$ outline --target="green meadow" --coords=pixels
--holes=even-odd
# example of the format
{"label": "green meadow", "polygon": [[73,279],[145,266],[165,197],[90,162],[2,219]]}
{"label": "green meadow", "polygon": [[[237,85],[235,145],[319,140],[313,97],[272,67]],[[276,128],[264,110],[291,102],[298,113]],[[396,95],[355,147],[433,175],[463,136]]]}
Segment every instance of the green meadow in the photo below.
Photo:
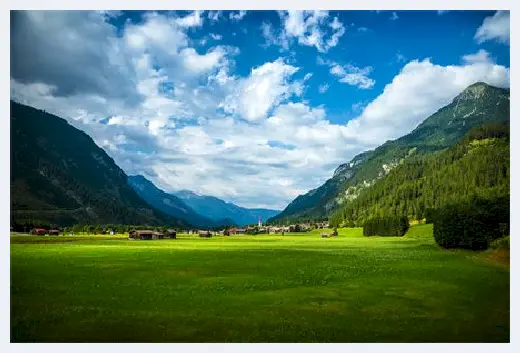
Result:
{"label": "green meadow", "polygon": [[362,237],[362,229],[340,229],[338,238],[320,238],[321,230],[305,234],[215,237],[207,239],[182,234],[176,240],[132,241],[123,236],[61,236],[57,237],[11,236],[11,342],[510,342],[509,265],[491,251],[479,252],[442,250],[433,241],[431,225],[415,225],[402,238]]}

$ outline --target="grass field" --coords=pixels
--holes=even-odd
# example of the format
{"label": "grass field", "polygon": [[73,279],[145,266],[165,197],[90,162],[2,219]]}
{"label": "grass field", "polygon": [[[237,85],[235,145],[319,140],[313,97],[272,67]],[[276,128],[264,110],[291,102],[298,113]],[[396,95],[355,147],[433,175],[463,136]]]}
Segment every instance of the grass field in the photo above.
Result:
{"label": "grass field", "polygon": [[135,241],[115,237],[53,237],[11,236],[11,341],[20,342],[509,342],[509,267],[493,259],[489,252],[479,253],[440,250],[433,242],[431,225],[416,225],[402,238],[363,237],[361,229],[340,230],[339,237],[321,239],[319,230],[305,235],[215,237],[207,239],[184,235],[175,240]]}

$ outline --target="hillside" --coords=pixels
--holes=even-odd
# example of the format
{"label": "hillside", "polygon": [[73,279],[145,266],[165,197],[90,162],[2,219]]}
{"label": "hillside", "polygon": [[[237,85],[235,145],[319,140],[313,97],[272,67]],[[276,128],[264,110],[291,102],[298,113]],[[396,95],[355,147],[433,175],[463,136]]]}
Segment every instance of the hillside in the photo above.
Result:
{"label": "hillside", "polygon": [[405,215],[413,219],[424,219],[430,209],[438,209],[448,204],[477,197],[486,199],[500,197],[507,197],[510,193],[510,149],[508,124],[486,124],[486,125],[472,129],[464,139],[456,145],[433,155],[415,158],[404,163],[388,173],[386,177],[378,180],[371,186],[360,191],[357,197],[332,215],[331,224],[361,225],[368,217],[388,215]]}
{"label": "hillside", "polygon": [[169,194],[158,188],[150,181],[141,175],[137,175],[133,176],[128,176],[128,184],[136,191],[138,195],[150,205],[169,215],[183,220],[195,226],[204,228],[209,227],[216,227],[220,226],[233,225],[233,221],[229,219],[221,219],[213,220],[203,216],[195,211],[178,197],[174,195]]}
{"label": "hillside", "polygon": [[495,87],[479,82],[468,87],[448,105],[442,108],[426,119],[409,134],[393,141],[388,141],[374,150],[364,152],[354,158],[349,162],[339,166],[331,178],[318,188],[296,198],[277,216],[272,218],[270,222],[279,223],[288,222],[296,220],[327,218],[336,209],[356,198],[361,190],[373,184],[376,180],[385,176],[394,168],[405,160],[431,154],[456,144],[472,128],[490,122],[503,122],[509,120],[509,90]]}
{"label": "hillside", "polygon": [[11,223],[47,223],[59,225],[68,225],[78,223],[88,223],[105,224],[109,223],[162,225],[179,226],[186,223],[154,209],[141,199],[127,183],[127,176],[104,150],[98,147],[88,135],[70,125],[63,119],[31,107],[11,102]]}
{"label": "hillside", "polygon": [[199,195],[193,192],[186,190],[181,190],[173,194],[181,199],[190,207],[198,213],[215,221],[227,218],[233,220],[234,223],[241,226],[249,224],[257,224],[259,216],[265,222],[272,217],[276,216],[281,211],[258,208],[252,208],[250,209],[238,206],[230,202],[227,202],[216,197],[210,196]]}

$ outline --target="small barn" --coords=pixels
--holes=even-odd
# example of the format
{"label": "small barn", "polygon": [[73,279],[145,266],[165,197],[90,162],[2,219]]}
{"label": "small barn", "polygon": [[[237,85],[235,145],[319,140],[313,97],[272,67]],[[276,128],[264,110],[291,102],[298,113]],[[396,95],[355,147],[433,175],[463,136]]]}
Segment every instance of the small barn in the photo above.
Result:
{"label": "small barn", "polygon": [[209,231],[199,231],[198,234],[199,232],[199,237],[209,238],[212,237],[212,233]]}
{"label": "small barn", "polygon": [[151,230],[134,230],[129,232],[129,239],[146,240],[150,240],[154,239],[154,232]]}
{"label": "small barn", "polygon": [[49,230],[48,233],[50,235],[59,235],[60,233],[60,231],[55,229],[51,229],[53,230]]}
{"label": "small barn", "polygon": [[47,230],[42,228],[35,228],[31,230],[31,234],[36,235],[45,235],[47,234]]}
{"label": "small barn", "polygon": [[164,234],[161,232],[154,231],[152,234],[152,239],[164,239]]}
{"label": "small barn", "polygon": [[176,239],[176,235],[177,233],[176,231],[172,229],[169,229],[165,231],[165,237],[168,238],[172,239]]}

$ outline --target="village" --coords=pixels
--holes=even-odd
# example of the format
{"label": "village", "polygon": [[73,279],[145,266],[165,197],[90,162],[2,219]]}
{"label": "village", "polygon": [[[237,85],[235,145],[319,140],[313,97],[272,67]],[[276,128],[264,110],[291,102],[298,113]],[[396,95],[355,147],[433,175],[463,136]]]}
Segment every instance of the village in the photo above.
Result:
{"label": "village", "polygon": [[[250,225],[243,227],[228,227],[216,230],[202,229],[189,229],[181,230],[169,229],[162,231],[154,229],[132,229],[128,232],[130,240],[145,240],[168,239],[176,239],[177,234],[198,235],[201,237],[240,235],[255,235],[260,234],[283,235],[287,233],[294,233],[307,232],[316,229],[325,229],[329,228],[329,222],[307,223],[301,223],[282,226],[274,225],[263,225],[260,219],[257,225]],[[73,231],[56,227],[52,229],[40,228],[33,228],[30,232],[31,235],[47,236],[70,235],[76,235]],[[92,233],[95,235],[114,235],[117,233],[112,229],[105,229]],[[335,229],[332,234],[326,232],[322,233],[322,237],[333,235],[338,235]]]}

